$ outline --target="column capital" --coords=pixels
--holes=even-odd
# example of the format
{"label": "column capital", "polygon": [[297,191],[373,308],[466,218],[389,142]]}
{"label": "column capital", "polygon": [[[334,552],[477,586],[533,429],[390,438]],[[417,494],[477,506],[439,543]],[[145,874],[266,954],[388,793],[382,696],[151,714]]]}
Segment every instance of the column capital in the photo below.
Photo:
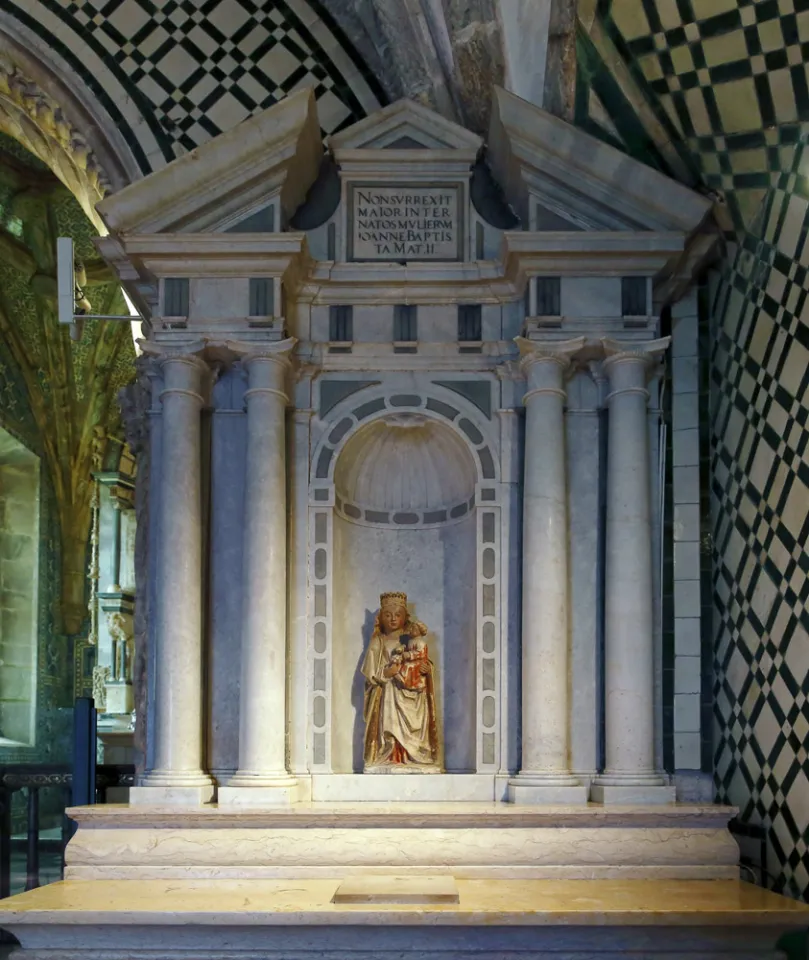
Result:
{"label": "column capital", "polygon": [[650,375],[669,346],[670,338],[666,337],[655,340],[643,342],[627,342],[615,341],[605,338],[601,340],[605,355],[603,367],[608,376],[610,391],[606,398],[607,402],[619,395],[630,393],[637,393],[649,396],[646,386]]}
{"label": "column capital", "polygon": [[545,343],[527,340],[521,337],[514,338],[521,353],[520,366],[528,380],[528,389],[523,399],[524,405],[538,395],[553,395],[564,401],[566,397],[566,391],[564,387],[564,376],[570,368],[572,357],[581,351],[586,342],[584,336],[566,341]]}
{"label": "column capital", "polygon": [[173,361],[184,361],[188,363],[198,365],[200,369],[207,369],[204,355],[208,345],[206,341],[201,340],[184,344],[167,344],[141,339],[136,342],[144,355],[152,359],[160,365]]}
{"label": "column capital", "polygon": [[571,362],[573,357],[583,349],[587,341],[585,337],[581,336],[564,341],[536,341],[521,337],[515,337],[514,340],[520,352],[520,366],[525,370],[537,361],[551,361],[567,368]]}
{"label": "column capital", "polygon": [[604,363],[607,368],[612,364],[625,361],[643,362],[650,370],[667,350],[670,344],[671,338],[665,337],[654,340],[646,341],[618,341],[607,338],[600,338],[605,358]]}
{"label": "column capital", "polygon": [[205,402],[203,394],[203,374],[210,374],[210,367],[202,357],[205,347],[204,343],[192,344],[180,346],[160,344],[149,341],[140,341],[140,345],[146,354],[154,358],[162,373],[163,379],[163,388],[160,394],[160,400],[165,401],[168,396],[186,396],[201,404]]}
{"label": "column capital", "polygon": [[297,340],[293,337],[286,340],[259,344],[236,341],[227,341],[225,346],[232,354],[239,357],[248,379],[248,388],[245,394],[245,399],[248,403],[251,399],[261,396],[275,396],[286,405],[290,400],[285,390],[286,375],[291,366],[289,356]]}
{"label": "column capital", "polygon": [[257,342],[226,340],[224,346],[248,368],[253,361],[266,360],[282,364],[286,366],[290,365],[290,355],[297,342],[296,338],[290,337],[280,341],[270,341]]}

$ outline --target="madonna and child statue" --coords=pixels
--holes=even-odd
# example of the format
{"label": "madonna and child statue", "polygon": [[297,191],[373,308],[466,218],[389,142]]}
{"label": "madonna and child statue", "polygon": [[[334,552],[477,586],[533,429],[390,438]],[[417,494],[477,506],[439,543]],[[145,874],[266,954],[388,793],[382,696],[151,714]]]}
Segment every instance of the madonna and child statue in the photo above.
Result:
{"label": "madonna and child statue", "polygon": [[441,773],[440,765],[434,685],[434,671],[426,641],[427,629],[424,624],[412,618],[408,612],[406,593],[392,592],[380,595],[380,608],[375,619],[373,631],[361,669],[365,682],[364,709],[365,730],[364,749],[364,773]]}

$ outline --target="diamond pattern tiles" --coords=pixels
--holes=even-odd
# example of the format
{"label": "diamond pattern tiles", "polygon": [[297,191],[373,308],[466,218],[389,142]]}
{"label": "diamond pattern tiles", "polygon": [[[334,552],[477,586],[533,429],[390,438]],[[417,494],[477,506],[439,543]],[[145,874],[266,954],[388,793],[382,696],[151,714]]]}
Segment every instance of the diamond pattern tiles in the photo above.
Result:
{"label": "diamond pattern tiles", "polygon": [[379,85],[367,73],[315,0],[33,0],[12,0],[10,5],[22,23],[53,51],[64,58],[107,108],[114,125],[126,139],[144,174],[228,129],[299,88],[313,85],[324,134],[352,123],[380,105]]}
{"label": "diamond pattern tiles", "polygon": [[719,800],[739,805],[743,820],[762,823],[767,827],[771,884],[795,896],[809,897],[809,762],[809,557],[805,549],[809,531],[809,407],[809,325],[805,316],[809,291],[809,183],[796,172],[809,156],[802,144],[795,155],[793,171],[782,175],[768,194],[754,229],[741,241],[716,297],[712,364],[713,448],[711,497],[714,522],[715,670],[715,781]]}
{"label": "diamond pattern tiles", "polygon": [[749,227],[768,189],[782,170],[790,167],[796,144],[809,129],[809,2],[805,0],[600,0],[599,7],[603,28],[640,89],[650,101],[657,121],[671,139],[685,145],[700,168],[701,179],[725,198],[734,227]]}

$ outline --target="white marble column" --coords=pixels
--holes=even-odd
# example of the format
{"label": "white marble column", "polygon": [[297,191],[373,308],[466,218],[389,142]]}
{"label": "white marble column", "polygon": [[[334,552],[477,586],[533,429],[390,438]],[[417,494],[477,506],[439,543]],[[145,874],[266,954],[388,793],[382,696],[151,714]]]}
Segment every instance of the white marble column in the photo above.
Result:
{"label": "white marble column", "polygon": [[[154,760],[141,785],[130,790],[130,804],[202,804],[212,799],[213,781],[203,769],[202,598],[201,410],[207,365],[195,354],[161,356],[163,374],[161,464],[159,476],[159,520],[157,537],[154,681]],[[160,353],[160,348],[151,344],[149,352]]]}
{"label": "white marble column", "polygon": [[294,338],[266,344],[228,344],[235,353],[241,354],[249,378],[245,395],[247,410],[247,440],[243,564],[243,603],[241,633],[241,672],[239,742],[239,768],[234,777],[218,791],[219,804],[256,805],[287,803],[298,799],[297,780],[288,773],[286,763],[286,738],[287,716],[286,689],[287,530],[285,413],[288,400],[284,387]]}
{"label": "white marble column", "polygon": [[539,343],[517,338],[527,379],[523,503],[523,607],[522,630],[522,759],[520,773],[508,783],[508,799],[516,803],[585,803],[588,790],[570,772],[569,634],[568,543],[565,432],[565,376],[572,355],[583,348],[584,338],[558,343]]}
{"label": "white marble column", "polygon": [[651,370],[668,346],[668,338],[644,343],[620,343],[602,340],[606,356],[604,367],[609,379],[609,411],[608,434],[605,622],[605,696],[606,770],[592,783],[591,798],[600,802],[620,804],[663,803],[674,801],[674,790],[655,767],[653,586],[651,536],[651,518],[647,404],[649,396],[647,382]]}

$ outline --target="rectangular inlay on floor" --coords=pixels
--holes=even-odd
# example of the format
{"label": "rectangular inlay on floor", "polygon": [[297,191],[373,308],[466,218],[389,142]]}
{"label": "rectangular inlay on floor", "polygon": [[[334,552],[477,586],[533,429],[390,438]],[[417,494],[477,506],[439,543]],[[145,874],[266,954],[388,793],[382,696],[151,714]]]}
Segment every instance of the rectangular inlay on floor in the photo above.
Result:
{"label": "rectangular inlay on floor", "polygon": [[450,876],[421,877],[357,876],[348,878],[342,882],[335,892],[332,903],[337,904],[459,904],[459,894],[454,878]]}

